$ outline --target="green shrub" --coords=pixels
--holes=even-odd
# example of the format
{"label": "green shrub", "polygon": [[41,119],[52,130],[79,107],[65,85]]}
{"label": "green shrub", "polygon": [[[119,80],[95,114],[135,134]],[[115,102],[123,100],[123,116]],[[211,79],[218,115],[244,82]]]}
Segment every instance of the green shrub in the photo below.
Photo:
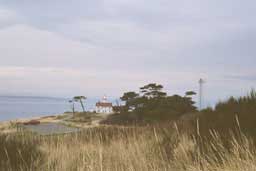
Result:
{"label": "green shrub", "polygon": [[199,120],[200,129],[201,133],[206,132],[210,129],[214,129],[222,132],[226,132],[231,130],[235,131],[238,129],[240,129],[247,134],[249,134],[255,136],[256,134],[256,125],[255,127],[256,119],[256,93],[253,89],[249,95],[237,98],[231,97],[226,101],[222,102],[220,102],[216,105],[215,109],[207,109],[202,111]]}

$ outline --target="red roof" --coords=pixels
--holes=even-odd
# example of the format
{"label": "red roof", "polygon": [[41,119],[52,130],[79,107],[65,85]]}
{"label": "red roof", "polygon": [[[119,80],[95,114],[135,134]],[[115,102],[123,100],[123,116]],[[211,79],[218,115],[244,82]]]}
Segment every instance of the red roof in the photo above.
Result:
{"label": "red roof", "polygon": [[112,107],[112,103],[103,102],[99,102],[95,104],[97,105],[95,106],[100,107]]}

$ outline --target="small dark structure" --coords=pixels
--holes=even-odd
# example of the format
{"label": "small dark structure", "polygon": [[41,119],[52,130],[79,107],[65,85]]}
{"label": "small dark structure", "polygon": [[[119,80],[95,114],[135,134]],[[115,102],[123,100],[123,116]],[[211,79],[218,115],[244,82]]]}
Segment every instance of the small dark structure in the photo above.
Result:
{"label": "small dark structure", "polygon": [[27,122],[22,123],[25,125],[39,125],[40,123],[40,121],[36,120],[31,120]]}

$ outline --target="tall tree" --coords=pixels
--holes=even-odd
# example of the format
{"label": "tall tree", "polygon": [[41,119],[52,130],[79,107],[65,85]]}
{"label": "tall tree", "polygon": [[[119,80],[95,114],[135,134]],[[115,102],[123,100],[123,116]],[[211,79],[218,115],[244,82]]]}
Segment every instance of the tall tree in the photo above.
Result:
{"label": "tall tree", "polygon": [[166,97],[167,95],[168,94],[162,91],[163,87],[162,85],[154,83],[150,83],[152,84],[145,85],[145,86],[140,88],[140,92],[144,95],[143,96],[149,99],[155,98]]}
{"label": "tall tree", "polygon": [[184,98],[188,99],[188,101],[193,105],[196,103],[192,100],[192,96],[196,95],[197,93],[193,91],[188,91],[185,93],[185,97]]}
{"label": "tall tree", "polygon": [[85,101],[86,97],[84,96],[76,96],[72,99],[75,100],[73,101],[80,102],[81,106],[83,110],[83,112],[85,112],[85,108],[83,102],[84,99]]}
{"label": "tall tree", "polygon": [[72,106],[71,106],[73,114],[74,116],[75,112],[74,100],[69,100],[69,104],[70,102]]}
{"label": "tall tree", "polygon": [[125,111],[127,111],[135,107],[136,103],[136,100],[139,96],[140,95],[135,92],[127,92],[125,93],[124,93],[122,97],[120,97],[121,100],[125,102]]}
{"label": "tall tree", "polygon": [[187,91],[185,94],[186,98],[188,96],[192,96],[197,94],[193,91]]}

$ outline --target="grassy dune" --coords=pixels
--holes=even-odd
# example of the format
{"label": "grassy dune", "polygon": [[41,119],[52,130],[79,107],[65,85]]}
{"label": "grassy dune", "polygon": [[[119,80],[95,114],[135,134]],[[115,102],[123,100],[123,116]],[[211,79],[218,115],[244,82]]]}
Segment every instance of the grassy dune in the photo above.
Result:
{"label": "grassy dune", "polygon": [[210,137],[205,138],[195,133],[183,133],[176,128],[175,124],[167,124],[163,126],[133,127],[102,127],[89,129],[79,133],[57,136],[45,136],[43,137],[26,133],[5,134],[0,136],[0,168],[5,171],[12,170],[62,170],[66,171],[79,170],[88,170],[95,171],[100,170],[119,171],[126,170],[143,171],[150,170],[191,171],[249,171],[256,170],[256,149],[252,140],[241,133],[237,134],[230,133],[228,137],[224,138],[212,130]]}

